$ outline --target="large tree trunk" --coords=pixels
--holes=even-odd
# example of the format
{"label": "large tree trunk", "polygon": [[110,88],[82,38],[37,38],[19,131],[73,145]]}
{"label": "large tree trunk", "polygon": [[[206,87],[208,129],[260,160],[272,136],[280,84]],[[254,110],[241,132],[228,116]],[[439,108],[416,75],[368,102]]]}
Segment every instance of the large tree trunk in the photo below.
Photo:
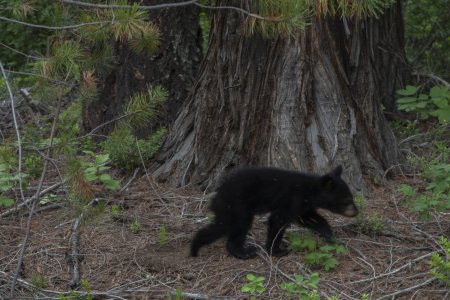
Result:
{"label": "large tree trunk", "polygon": [[[199,22],[199,9],[193,6],[151,11],[150,20],[161,30],[161,44],[157,52],[149,56],[139,55],[132,52],[126,44],[117,43],[115,48],[117,60],[115,67],[103,80],[99,99],[91,103],[87,103],[83,108],[83,128],[87,132],[100,125],[117,117],[123,113],[122,109],[128,98],[135,93],[144,90],[148,84],[155,85],[159,84],[165,87],[169,92],[169,97],[165,104],[164,114],[161,114],[163,124],[170,124],[175,118],[193,83],[202,59],[202,37]],[[160,3],[179,2],[175,0],[163,0],[159,1],[144,0],[141,5],[153,5]],[[112,123],[103,127],[99,132],[107,135],[115,125]],[[153,129],[148,128],[147,133]]]}
{"label": "large tree trunk", "polygon": [[[212,31],[211,43],[193,92],[177,119],[162,150],[164,163],[156,169],[156,174],[177,184],[200,182],[207,185],[225,170],[237,165],[266,165],[319,173],[328,171],[333,166],[340,164],[344,165],[346,178],[357,191],[364,188],[363,174],[383,175],[384,171],[401,160],[394,136],[383,114],[380,101],[395,92],[393,81],[403,77],[404,67],[396,56],[404,57],[401,42],[389,45],[389,52],[380,46],[391,32],[402,31],[402,19],[382,18],[378,21],[369,20],[354,24],[344,24],[340,19],[316,18],[308,28],[296,38],[279,38],[270,40],[255,36],[248,37],[243,34],[243,16],[233,11],[220,11],[215,16]],[[384,22],[389,22],[390,30],[379,30]],[[391,10],[401,9],[398,5]],[[236,5],[240,1],[230,1]]]}

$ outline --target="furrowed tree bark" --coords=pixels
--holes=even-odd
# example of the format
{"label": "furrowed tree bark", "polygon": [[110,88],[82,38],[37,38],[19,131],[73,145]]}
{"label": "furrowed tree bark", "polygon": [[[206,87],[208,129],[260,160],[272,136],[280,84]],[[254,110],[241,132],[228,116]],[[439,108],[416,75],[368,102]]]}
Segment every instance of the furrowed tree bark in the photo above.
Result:
{"label": "furrowed tree bark", "polygon": [[[387,22],[393,31],[401,31],[402,18],[393,23],[391,18],[382,17],[379,21],[370,20],[345,23],[337,18],[314,18],[310,26],[296,38],[280,37],[273,39],[264,39],[257,35],[249,36],[243,34],[245,17],[237,12],[222,10],[215,14],[210,45],[193,91],[177,118],[161,152],[164,163],[155,169],[155,175],[179,185],[195,182],[203,183],[206,187],[225,170],[238,165],[267,165],[312,172],[323,173],[340,163],[345,167],[344,175],[356,191],[364,188],[363,173],[381,177],[385,170],[401,161],[395,138],[383,114],[380,101],[388,95],[393,95],[395,87],[391,82],[403,77],[403,49],[398,43],[390,45],[390,51],[386,52],[380,45],[388,40],[389,31],[376,29]],[[223,1],[221,5],[240,5],[241,1]]]}
{"label": "furrowed tree bark", "polygon": [[[82,121],[84,131],[88,132],[100,125],[115,118],[123,113],[123,108],[130,96],[145,89],[148,84],[164,86],[169,92],[169,97],[164,106],[164,112],[160,116],[160,122],[166,125],[174,120],[182,103],[186,98],[193,83],[202,58],[202,37],[199,22],[199,9],[194,6],[158,10],[149,12],[150,19],[161,31],[161,41],[159,49],[154,54],[146,56],[133,53],[126,44],[117,43],[115,47],[117,63],[114,67],[102,80],[99,99],[92,103],[86,103],[83,107]],[[157,1],[143,0],[141,5],[153,5],[161,3],[178,2],[175,0],[163,0]],[[108,134],[114,127],[114,122],[101,128],[99,133]],[[139,133],[145,135],[151,132],[153,125],[146,130]]]}

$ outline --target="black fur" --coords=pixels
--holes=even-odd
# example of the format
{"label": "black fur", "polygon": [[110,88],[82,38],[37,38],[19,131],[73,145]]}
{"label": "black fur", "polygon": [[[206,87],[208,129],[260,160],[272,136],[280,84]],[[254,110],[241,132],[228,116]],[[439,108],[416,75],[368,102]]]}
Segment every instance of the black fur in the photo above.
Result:
{"label": "black fur", "polygon": [[213,223],[199,230],[195,236],[191,245],[191,256],[197,256],[198,252],[201,247],[211,243],[224,236],[227,238],[226,246],[228,251],[237,258],[246,259],[256,256],[256,248],[245,244],[246,236],[251,227],[255,215],[269,212],[266,248],[271,255],[279,256],[286,255],[287,251],[280,247],[285,228],[291,223],[296,222],[315,231],[331,242],[333,236],[332,231],[327,221],[315,211],[319,208],[327,209],[332,212],[352,217],[359,213],[353,201],[353,197],[346,183],[341,179],[342,167],[338,167],[326,175],[320,176],[273,168],[245,168],[232,173],[219,187],[211,203],[211,210],[216,214]]}

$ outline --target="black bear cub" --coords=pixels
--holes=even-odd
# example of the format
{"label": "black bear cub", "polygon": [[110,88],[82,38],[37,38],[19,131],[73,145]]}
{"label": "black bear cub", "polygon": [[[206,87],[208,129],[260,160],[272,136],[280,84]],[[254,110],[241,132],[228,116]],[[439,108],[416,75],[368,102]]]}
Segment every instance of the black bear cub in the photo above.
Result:
{"label": "black bear cub", "polygon": [[307,227],[325,237],[327,241],[332,241],[333,235],[330,226],[326,220],[315,211],[320,208],[349,217],[357,216],[358,211],[353,201],[353,197],[346,183],[341,179],[342,167],[339,166],[326,175],[320,176],[273,168],[264,167],[244,168],[233,173],[224,180],[218,188],[212,200],[210,208],[215,215],[213,223],[199,230],[192,241],[191,248],[191,256],[197,256],[198,252],[201,247],[211,243],[223,236],[227,238],[226,247],[230,254],[239,259],[248,259],[256,256],[256,247],[245,245],[246,236],[251,227],[253,219],[255,215],[269,212],[266,248],[271,255],[278,256],[286,255],[288,251],[281,247],[281,243],[285,229],[291,223],[296,222],[300,225]]}

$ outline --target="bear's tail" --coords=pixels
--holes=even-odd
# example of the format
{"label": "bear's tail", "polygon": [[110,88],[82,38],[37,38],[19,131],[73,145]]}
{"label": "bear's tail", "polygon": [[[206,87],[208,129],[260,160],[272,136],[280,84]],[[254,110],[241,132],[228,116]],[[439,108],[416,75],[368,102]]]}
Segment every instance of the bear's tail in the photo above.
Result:
{"label": "bear's tail", "polygon": [[220,238],[226,234],[226,230],[224,226],[220,226],[214,223],[211,224],[199,230],[195,236],[192,242],[190,255],[194,257],[198,255],[198,252],[200,248],[215,241]]}

